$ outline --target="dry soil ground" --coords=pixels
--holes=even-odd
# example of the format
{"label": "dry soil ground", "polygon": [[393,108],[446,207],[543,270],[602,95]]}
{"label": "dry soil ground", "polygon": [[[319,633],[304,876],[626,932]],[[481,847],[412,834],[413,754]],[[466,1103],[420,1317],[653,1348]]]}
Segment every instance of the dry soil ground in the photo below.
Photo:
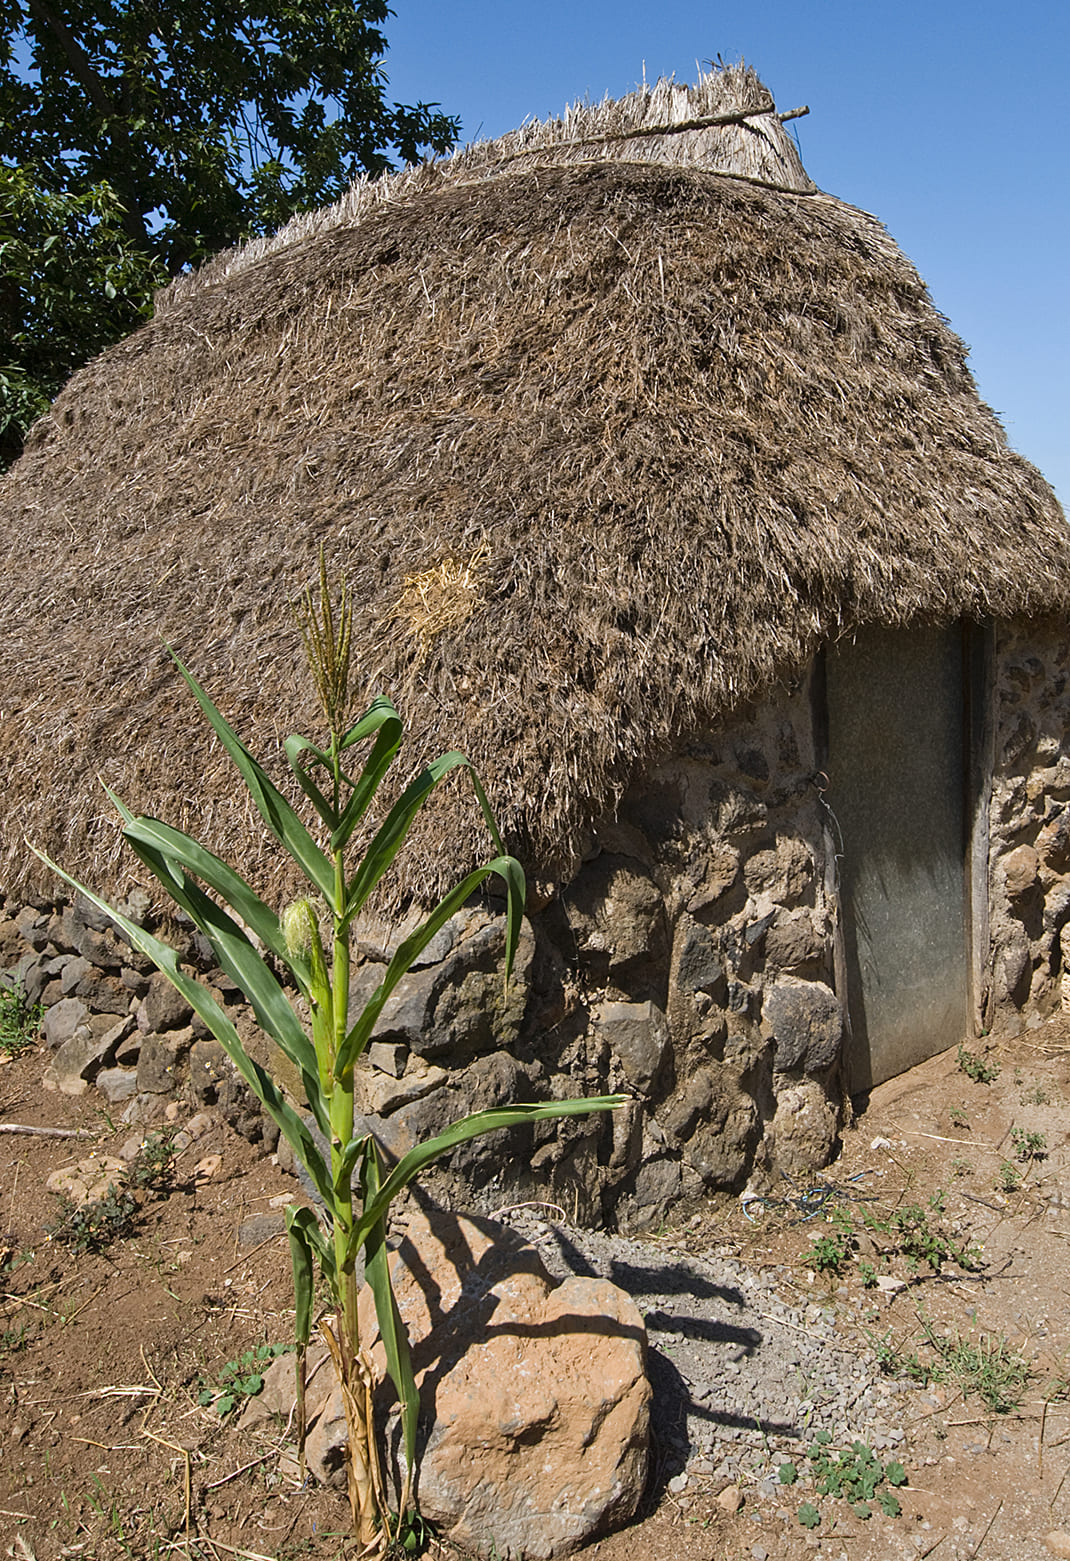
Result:
{"label": "dry soil ground", "polygon": [[[856,1514],[845,1498],[821,1494],[805,1481],[811,1441],[803,1424],[790,1457],[804,1479],[773,1491],[752,1448],[737,1477],[720,1472],[717,1448],[681,1483],[656,1423],[653,1477],[639,1522],[591,1547],[597,1561],[791,1561],[814,1555],[870,1561],[903,1556],[1019,1561],[1070,1553],[1070,1032],[1060,1019],[983,1055],[1000,1076],[987,1084],[967,1076],[952,1051],[876,1091],[845,1136],[842,1158],[817,1180],[830,1190],[820,1211],[786,1183],[783,1200],[763,1207],[725,1200],[650,1239],[650,1264],[715,1253],[745,1263],[794,1308],[816,1306],[832,1319],[836,1342],[876,1375],[881,1353],[895,1383],[888,1412],[904,1439],[877,1457],[899,1459],[906,1470],[899,1517]],[[46,1178],[88,1155],[117,1154],[130,1136],[104,1119],[92,1094],[75,1100],[42,1092],[43,1055],[32,1051],[0,1067],[0,1123],[83,1129],[84,1140],[0,1133],[0,1555],[44,1561],[57,1557],[292,1561],[340,1556],[347,1513],[338,1492],[301,1487],[278,1462],[282,1438],[256,1440],[202,1401],[246,1350],[286,1341],[292,1315],[287,1247],[279,1227],[279,1200],[295,1195],[294,1181],[214,1120],[177,1156],[173,1188],[163,1197],[144,1190],[128,1228],[95,1252],[78,1252],[45,1230],[59,1218]],[[925,1259],[943,1243],[984,1248],[979,1270]],[[718,1323],[716,1293],[676,1298],[682,1315]],[[898,1210],[921,1208],[923,1227],[897,1228]],[[823,1343],[801,1325],[802,1362]],[[807,1529],[797,1514],[809,1502],[820,1521]]]}

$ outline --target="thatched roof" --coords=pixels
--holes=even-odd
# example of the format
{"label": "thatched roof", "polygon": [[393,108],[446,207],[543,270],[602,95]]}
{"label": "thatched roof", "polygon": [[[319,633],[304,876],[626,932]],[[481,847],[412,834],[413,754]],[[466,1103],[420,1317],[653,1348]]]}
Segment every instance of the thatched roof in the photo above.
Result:
{"label": "thatched roof", "polygon": [[[511,843],[542,873],[567,873],[583,835],[645,762],[806,662],[821,641],[863,623],[1044,612],[1070,605],[1070,537],[1054,496],[1036,471],[1007,449],[998,420],[978,399],[960,343],[934,308],[918,275],[874,218],[812,189],[764,90],[749,71],[736,70],[588,109],[370,188],[175,285],[152,322],[73,378],[0,488],[5,630],[0,643],[0,884],[11,891],[27,871],[26,833],[99,883],[124,879],[98,773],[137,807],[195,828],[219,849],[249,862],[253,835],[228,767],[203,734],[160,646],[172,642],[254,747],[271,750],[290,729],[317,730],[289,604],[315,572],[319,547],[350,578],[361,690],[390,693],[404,706],[412,762],[461,745],[483,772]],[[404,886],[423,895],[484,847],[460,783],[405,857]],[[750,119],[674,132],[664,127],[749,110]],[[268,883],[278,861],[258,847],[254,875]]]}

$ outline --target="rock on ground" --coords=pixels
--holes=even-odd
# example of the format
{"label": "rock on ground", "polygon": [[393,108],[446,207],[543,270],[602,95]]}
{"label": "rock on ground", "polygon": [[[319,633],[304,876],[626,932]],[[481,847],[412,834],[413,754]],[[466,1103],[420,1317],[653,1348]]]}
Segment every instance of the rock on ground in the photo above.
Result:
{"label": "rock on ground", "polygon": [[[650,1392],[646,1371],[646,1333],[641,1313],[624,1291],[604,1278],[570,1277],[560,1283],[551,1278],[535,1251],[505,1227],[437,1210],[413,1212],[392,1264],[396,1297],[412,1343],[414,1371],[420,1388],[423,1441],[416,1488],[421,1510],[451,1541],[485,1554],[539,1561],[569,1553],[596,1535],[633,1517],[647,1481]],[[316,1372],[308,1389],[308,1466],[319,1479],[338,1479],[344,1466],[345,1424],[331,1365],[312,1357]],[[286,1416],[293,1391],[292,1359],[274,1365],[252,1415],[258,1420],[273,1409]],[[360,1301],[362,1339],[367,1346],[377,1340],[372,1297],[366,1287]],[[379,1380],[385,1379],[385,1357],[380,1342],[370,1350]]]}

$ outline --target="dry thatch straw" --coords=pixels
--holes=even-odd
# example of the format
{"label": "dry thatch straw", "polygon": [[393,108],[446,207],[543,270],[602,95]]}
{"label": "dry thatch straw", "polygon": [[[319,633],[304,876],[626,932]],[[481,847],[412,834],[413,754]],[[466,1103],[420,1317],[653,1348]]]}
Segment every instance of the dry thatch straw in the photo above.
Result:
{"label": "dry thatch straw", "polygon": [[485,538],[467,560],[445,559],[430,568],[406,577],[401,595],[389,616],[401,622],[407,633],[414,637],[418,646],[417,668],[423,665],[436,638],[448,629],[457,629],[469,620],[479,602],[480,574],[490,555],[489,546]]}
{"label": "dry thatch straw", "polygon": [[[31,435],[25,455],[1,486],[5,631],[0,647],[1,885],[32,880],[24,833],[100,884],[127,880],[97,772],[133,805],[194,829],[280,900],[289,888],[175,680],[160,640],[172,642],[257,751],[275,751],[288,730],[318,728],[289,605],[316,575],[319,550],[349,577],[355,694],[405,691],[411,763],[462,746],[484,774],[510,843],[543,874],[568,873],[583,836],[646,762],[804,664],[821,641],[858,625],[1064,611],[1070,602],[1070,551],[1064,517],[1043,478],[1008,449],[996,417],[978,400],[961,345],[877,220],[812,189],[757,79],[741,69],[599,105],[370,188],[174,285],[153,322],[79,373]],[[479,817],[456,784],[403,856],[399,891],[426,896],[485,848]],[[412,633],[397,608],[447,560],[469,562],[485,543],[476,588],[442,626]],[[763,112],[721,127],[620,138],[621,134],[756,108]]]}

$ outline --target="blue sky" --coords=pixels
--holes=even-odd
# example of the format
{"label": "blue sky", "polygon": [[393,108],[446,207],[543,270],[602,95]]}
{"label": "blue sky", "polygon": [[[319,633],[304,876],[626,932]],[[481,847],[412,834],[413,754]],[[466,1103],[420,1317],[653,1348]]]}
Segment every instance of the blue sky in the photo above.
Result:
{"label": "blue sky", "polygon": [[697,61],[747,59],[784,109],[809,103],[810,116],[794,123],[805,166],[818,186],[879,216],[924,277],[936,303],[968,345],[981,394],[1001,416],[1012,445],[1041,468],[1070,511],[1070,4],[1065,0],[927,0],[723,0],[647,0],[539,0],[392,0],[396,14],[386,25],[391,99],[436,101],[461,119],[464,140],[501,134],[531,116],[547,117],[577,98],[623,95],[646,75],[694,79]]}

